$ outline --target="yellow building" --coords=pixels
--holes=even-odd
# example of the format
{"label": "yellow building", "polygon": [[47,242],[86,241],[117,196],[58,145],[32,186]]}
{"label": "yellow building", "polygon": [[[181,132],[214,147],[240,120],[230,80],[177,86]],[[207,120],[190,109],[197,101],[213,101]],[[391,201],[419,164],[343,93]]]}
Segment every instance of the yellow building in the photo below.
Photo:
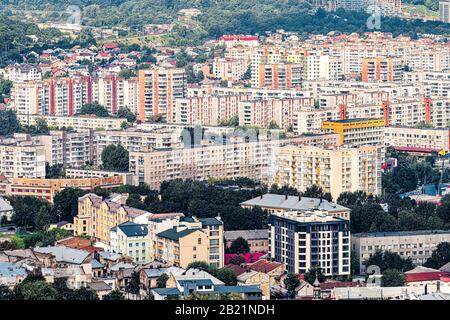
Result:
{"label": "yellow building", "polygon": [[133,221],[137,223],[141,223],[146,221],[145,218],[152,214],[149,212],[126,206],[122,204],[114,202],[110,200],[105,200],[101,197],[94,194],[88,194],[78,199],[78,215],[74,219],[74,236],[89,236],[95,240],[109,244],[110,240],[110,229],[127,221]]}
{"label": "yellow building", "polygon": [[332,133],[336,133],[340,135],[340,144],[347,144],[362,145],[367,144],[371,145],[384,144],[384,130],[385,124],[384,119],[347,119],[345,120],[331,120],[322,122],[322,130]]}
{"label": "yellow building", "polygon": [[272,176],[272,183],[278,186],[289,186],[297,189],[303,192],[309,187],[315,186],[320,187],[326,192],[331,193],[333,199],[337,199],[342,192],[364,191],[370,194],[380,195],[381,191],[381,168],[384,150],[384,146],[372,146],[368,145],[364,146],[328,146],[288,145],[278,149],[275,156],[274,173]]}
{"label": "yellow building", "polygon": [[6,185],[5,194],[13,196],[31,196],[46,200],[52,203],[55,195],[59,192],[66,188],[78,188],[84,190],[91,190],[98,187],[104,189],[109,189],[117,187],[123,184],[123,177],[119,176],[113,176],[109,177],[76,179],[53,179],[21,178],[11,178]]}
{"label": "yellow building", "polygon": [[198,219],[194,217],[180,219],[179,225],[161,232],[156,235],[156,260],[163,261],[169,264],[185,268],[192,262],[197,261],[204,261],[215,267],[220,268],[224,266],[224,247],[223,224],[220,218],[212,218]]}

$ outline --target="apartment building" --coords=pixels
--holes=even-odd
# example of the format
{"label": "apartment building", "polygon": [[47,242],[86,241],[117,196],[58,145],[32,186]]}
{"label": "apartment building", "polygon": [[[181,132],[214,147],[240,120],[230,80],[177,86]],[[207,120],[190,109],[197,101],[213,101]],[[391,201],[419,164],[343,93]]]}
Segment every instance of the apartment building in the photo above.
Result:
{"label": "apartment building", "polygon": [[157,242],[157,247],[156,254],[157,260],[165,262],[178,267],[185,268],[193,261],[205,261],[211,265],[220,268],[224,266],[224,261],[223,222],[219,219],[221,217],[198,219],[194,216],[189,218],[181,218],[178,225],[156,234]]}
{"label": "apartment building", "polygon": [[139,92],[139,100],[138,119],[143,122],[147,121],[156,115],[160,115],[165,119],[170,122],[174,117],[173,113],[174,103],[176,99],[184,98],[186,95],[186,89],[187,83],[185,70],[181,68],[156,67],[158,68],[139,70],[138,78]]}
{"label": "apartment building", "polygon": [[15,83],[21,83],[31,81],[38,81],[42,79],[42,71],[40,67],[28,64],[15,64],[9,65],[5,68],[4,76],[5,80],[13,81],[11,82]]}
{"label": "apartment building", "polygon": [[138,106],[138,79],[136,78],[125,79],[114,75],[106,75],[102,77],[94,78],[92,81],[92,101],[95,101],[104,106],[107,110],[109,114],[116,114],[119,109],[127,107],[133,112],[137,114]]}
{"label": "apartment building", "polygon": [[[130,221],[137,223],[146,223],[146,218],[152,214],[149,212],[126,206],[122,204],[90,193],[78,199],[78,213],[76,217],[74,217],[74,236],[88,236],[96,240],[110,245],[110,230],[125,222]],[[113,177],[117,179],[121,177]]]}
{"label": "apartment building", "polygon": [[320,210],[306,211],[289,211],[273,213],[269,214],[269,256],[276,261],[285,263],[288,271],[302,274],[317,266],[321,267],[325,276],[346,276],[350,275],[350,224],[349,220],[334,217],[326,211]]}
{"label": "apartment building", "polygon": [[137,151],[150,148],[170,148],[178,146],[180,139],[180,135],[173,131],[165,128],[144,130],[135,127],[122,130],[117,130],[95,131],[94,136],[96,154],[95,161],[97,164],[101,163],[101,155],[104,148],[111,144],[120,144],[129,151]]}
{"label": "apartment building", "polygon": [[380,195],[381,191],[381,165],[384,160],[382,156],[384,146],[319,146],[297,145],[289,145],[278,148],[275,153],[274,170],[271,177],[271,183],[281,186],[289,186],[304,192],[309,187],[316,186],[321,187],[325,192],[329,192],[332,196],[336,200],[342,192],[364,191],[370,194]]}
{"label": "apartment building", "polygon": [[39,179],[33,178],[11,178],[6,184],[6,194],[12,196],[31,196],[46,200],[52,204],[55,195],[59,192],[66,188],[78,188],[84,190],[92,190],[96,188],[107,189],[111,189],[116,188],[123,184],[123,179],[119,176],[113,176],[111,177],[75,179],[47,179],[43,178]]}
{"label": "apartment building", "polygon": [[137,176],[137,183],[145,182],[153,188],[158,189],[163,181],[178,179],[188,179],[205,180],[210,177],[233,178],[244,176],[258,180],[265,180],[268,174],[273,151],[274,147],[280,143],[287,143],[287,141],[280,140],[256,141],[253,136],[248,143],[238,139],[225,144],[219,143],[211,145],[201,146],[195,146],[191,148],[161,149],[156,149],[136,151],[131,151],[129,155],[130,159],[130,172]]}
{"label": "apartment building", "polygon": [[259,68],[258,76],[259,74],[258,81],[256,84],[257,87],[266,87],[276,89],[283,89],[300,88],[303,78],[303,64],[283,63],[277,63],[275,64],[261,64],[257,67]]}
{"label": "apartment building", "polygon": [[65,177],[72,179],[100,178],[105,178],[113,176],[118,176],[122,177],[124,185],[129,184],[127,185],[132,185],[135,180],[132,174],[128,172],[119,172],[115,171],[97,170],[88,169],[72,168],[65,168]]}
{"label": "apartment building", "polygon": [[190,125],[200,124],[198,125],[215,126],[219,125],[223,121],[227,121],[234,117],[238,116],[239,112],[239,103],[244,100],[246,100],[250,97],[246,95],[228,95],[224,96],[212,95],[207,96],[193,97],[175,100],[174,117],[168,122]]}
{"label": "apartment building", "polygon": [[45,149],[45,161],[52,165],[60,164],[66,167],[79,168],[95,162],[96,150],[94,143],[94,130],[81,130],[76,132],[58,131],[51,130],[48,135],[39,135],[31,137],[32,141],[37,144],[43,145]]}
{"label": "apartment building", "polygon": [[450,151],[450,130],[443,128],[422,128],[400,127],[385,127],[385,142],[386,146],[416,148],[433,149],[437,151],[443,150]]}
{"label": "apartment building", "polygon": [[293,117],[294,113],[306,108],[314,107],[314,99],[310,98],[289,98],[282,99],[274,98],[276,99],[264,100],[261,99],[257,100],[244,100],[239,103],[239,124],[241,125],[254,126],[262,128],[268,128],[271,126],[275,125],[280,128],[284,129],[293,128]]}
{"label": "apartment building", "polygon": [[340,144],[365,145],[384,145],[384,119],[347,119],[345,120],[333,120],[322,122],[322,129],[326,132],[335,133],[340,135]]}
{"label": "apartment building", "polygon": [[222,58],[216,57],[213,62],[213,66],[212,73],[214,77],[222,80],[234,82],[241,80],[244,75],[248,69],[250,64],[249,59],[240,59]]}
{"label": "apartment building", "polygon": [[322,199],[299,196],[294,196],[274,194],[265,194],[243,202],[240,204],[242,208],[250,208],[258,207],[270,213],[280,213],[294,211],[305,211],[318,210],[325,211],[334,217],[350,220],[350,209],[335,203]]}
{"label": "apartment building", "polygon": [[148,228],[146,224],[138,224],[131,221],[127,221],[116,226],[110,229],[110,252],[116,253],[130,257],[137,264],[144,264],[150,262],[149,247]]}
{"label": "apartment building", "polygon": [[450,23],[450,1],[446,0],[442,0],[440,1],[439,2],[439,14],[441,22]]}
{"label": "apartment building", "polygon": [[388,57],[389,58],[364,58],[362,64],[362,82],[398,82],[402,80],[403,67],[401,59],[392,58]]}
{"label": "apartment building", "polygon": [[44,145],[34,144],[30,141],[27,141],[26,138],[16,134],[13,138],[6,138],[0,139],[0,173],[2,174],[7,178],[45,178],[45,149]]}
{"label": "apartment building", "polygon": [[387,232],[364,233],[352,234],[352,248],[358,256],[360,261],[360,271],[364,273],[367,266],[365,262],[377,251],[388,251],[396,253],[405,259],[410,258],[415,265],[422,265],[432,254],[438,244],[445,242],[450,242],[450,231],[438,230],[423,230],[419,231]]}
{"label": "apartment building", "polygon": [[[123,123],[128,120],[125,118],[115,118],[111,117],[109,118],[99,117],[92,115],[66,116],[55,116],[45,115],[45,120],[48,126],[54,128],[72,128],[75,130],[96,129],[111,130],[120,130]],[[18,113],[17,116],[21,124],[28,125],[36,125],[38,119],[42,119],[44,117],[39,114],[23,114]]]}
{"label": "apartment building", "polygon": [[138,98],[138,83],[136,78],[132,78],[128,80],[114,76],[105,75],[104,77],[96,78],[85,76],[62,78],[54,78],[17,83],[14,84],[11,90],[12,107],[20,115],[33,115],[37,114],[47,116],[72,116],[80,112],[83,105],[93,102],[97,102],[105,106],[110,114],[114,114],[121,108],[127,107],[135,111],[137,110]]}
{"label": "apartment building", "polygon": [[260,100],[258,99],[266,100],[275,99],[311,97],[311,92],[305,91],[301,91],[294,89],[282,89],[260,88],[236,87],[219,87],[208,85],[202,86],[192,86],[188,87],[187,92],[188,97],[198,97],[213,95],[217,95],[222,96],[231,95],[235,96],[237,95],[250,96],[250,99],[255,100]]}

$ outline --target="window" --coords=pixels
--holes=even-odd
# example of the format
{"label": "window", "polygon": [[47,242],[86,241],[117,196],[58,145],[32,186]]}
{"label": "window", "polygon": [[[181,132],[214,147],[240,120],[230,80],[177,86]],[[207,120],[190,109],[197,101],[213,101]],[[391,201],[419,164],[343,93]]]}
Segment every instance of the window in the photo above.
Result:
{"label": "window", "polygon": [[202,243],[202,239],[200,238],[198,238],[198,244],[201,244]]}

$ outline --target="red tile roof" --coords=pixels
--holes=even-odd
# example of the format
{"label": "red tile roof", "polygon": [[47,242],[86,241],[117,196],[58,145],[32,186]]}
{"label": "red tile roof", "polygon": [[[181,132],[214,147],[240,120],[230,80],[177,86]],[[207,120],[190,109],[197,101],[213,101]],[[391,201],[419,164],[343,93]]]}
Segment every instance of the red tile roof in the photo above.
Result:
{"label": "red tile roof", "polygon": [[275,262],[271,262],[266,260],[259,260],[252,264],[249,264],[249,268],[255,271],[266,273],[267,273],[283,265],[282,264],[282,263]]}
{"label": "red tile roof", "polygon": [[320,289],[323,290],[331,290],[335,288],[348,287],[357,287],[360,285],[356,282],[341,282],[335,281],[337,282],[325,282],[320,284]]}
{"label": "red tile roof", "polygon": [[405,274],[406,282],[416,282],[429,281],[438,280],[443,276],[444,276],[448,275],[444,272],[424,272],[422,273]]}
{"label": "red tile roof", "polygon": [[225,267],[232,270],[233,270],[236,276],[238,276],[248,271],[247,270],[247,269],[238,265],[230,264]]}

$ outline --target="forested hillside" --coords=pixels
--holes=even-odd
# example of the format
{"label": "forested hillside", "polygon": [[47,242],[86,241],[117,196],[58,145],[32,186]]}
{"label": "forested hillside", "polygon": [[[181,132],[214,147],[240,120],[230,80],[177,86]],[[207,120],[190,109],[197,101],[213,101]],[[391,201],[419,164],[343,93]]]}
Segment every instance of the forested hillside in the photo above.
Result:
{"label": "forested hillside", "polygon": [[[200,32],[213,37],[226,33],[261,33],[282,28],[288,31],[323,33],[335,30],[341,32],[368,32],[367,23],[368,14],[364,12],[347,12],[341,9],[334,13],[327,13],[321,10],[315,14],[308,14],[309,2],[300,0],[286,0],[282,1],[268,0],[250,0],[246,1],[234,0],[221,1],[215,0],[77,0],[73,1],[63,0],[4,0],[0,5],[1,10],[9,14],[15,14],[24,10],[32,11],[32,15],[42,19],[64,20],[68,13],[63,9],[73,5],[80,6],[82,12],[81,16],[82,24],[89,26],[124,26],[139,29],[145,24],[154,23],[172,23],[178,15],[178,10],[186,8],[199,8],[202,13],[196,20]],[[396,34],[404,33],[413,35],[419,32],[423,33],[446,34],[450,33],[450,25],[436,21],[406,20],[395,18],[382,17],[380,31],[392,32]],[[429,0],[426,0],[427,5],[434,7]]]}

